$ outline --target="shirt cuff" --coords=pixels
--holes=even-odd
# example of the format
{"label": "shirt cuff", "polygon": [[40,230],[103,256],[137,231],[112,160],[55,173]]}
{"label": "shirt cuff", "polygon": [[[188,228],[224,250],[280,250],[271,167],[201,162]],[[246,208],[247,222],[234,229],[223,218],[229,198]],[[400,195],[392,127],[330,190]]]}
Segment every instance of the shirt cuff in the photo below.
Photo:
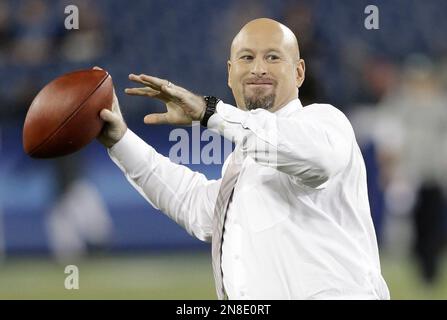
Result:
{"label": "shirt cuff", "polygon": [[227,139],[237,143],[242,141],[243,137],[247,134],[247,129],[259,138],[264,141],[277,146],[277,133],[278,135],[276,116],[272,113],[266,110],[260,109],[249,111],[244,111],[221,101],[216,105],[216,113],[210,117],[208,124],[208,128],[218,133]]}
{"label": "shirt cuff", "polygon": [[[226,121],[234,123],[243,123],[246,119],[249,113],[229,104],[225,104],[223,101],[219,101],[216,107],[216,113],[210,117],[209,121],[212,120],[212,123],[207,126],[209,127],[218,125],[216,122]],[[216,115],[221,116],[216,118]]]}
{"label": "shirt cuff", "polygon": [[216,107],[216,113],[212,115],[208,121],[207,128],[219,134],[227,139],[231,141],[236,142],[242,132],[244,128],[243,124],[246,120],[248,116],[248,112],[243,111],[233,106],[220,101]]}
{"label": "shirt cuff", "polygon": [[115,163],[120,164],[119,167],[128,171],[137,168],[139,164],[150,156],[155,150],[128,128],[121,140],[108,150],[109,155]]}

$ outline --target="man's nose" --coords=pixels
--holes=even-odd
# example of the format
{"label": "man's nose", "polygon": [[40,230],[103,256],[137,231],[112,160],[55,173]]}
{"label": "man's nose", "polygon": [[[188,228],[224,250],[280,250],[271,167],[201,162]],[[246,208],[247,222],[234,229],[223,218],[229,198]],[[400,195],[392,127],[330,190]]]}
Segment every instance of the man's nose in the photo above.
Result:
{"label": "man's nose", "polygon": [[256,58],[253,63],[252,65],[251,74],[256,76],[259,77],[266,75],[267,71],[266,66],[263,60],[264,59]]}

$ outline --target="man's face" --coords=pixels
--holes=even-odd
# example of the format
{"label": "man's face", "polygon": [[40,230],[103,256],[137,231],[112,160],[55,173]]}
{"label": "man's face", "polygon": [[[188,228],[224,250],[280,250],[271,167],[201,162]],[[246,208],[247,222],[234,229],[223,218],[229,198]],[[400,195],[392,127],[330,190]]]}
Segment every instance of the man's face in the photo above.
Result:
{"label": "man's face", "polygon": [[304,61],[299,59],[298,49],[293,46],[296,40],[290,38],[279,28],[265,28],[261,27],[249,28],[240,32],[233,42],[231,56],[228,66],[229,77],[228,84],[232,90],[238,107],[248,110],[262,108],[274,112],[297,97],[297,90],[304,79]]}

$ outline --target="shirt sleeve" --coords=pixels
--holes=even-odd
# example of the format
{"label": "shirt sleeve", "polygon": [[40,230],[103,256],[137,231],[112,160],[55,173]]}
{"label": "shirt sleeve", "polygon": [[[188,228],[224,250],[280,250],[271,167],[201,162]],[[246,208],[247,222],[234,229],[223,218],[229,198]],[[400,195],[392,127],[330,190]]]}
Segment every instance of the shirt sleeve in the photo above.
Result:
{"label": "shirt sleeve", "polygon": [[217,104],[216,113],[208,120],[208,128],[241,146],[244,153],[252,158],[261,165],[272,167],[289,175],[293,181],[314,188],[321,189],[325,187],[330,178],[338,173],[348,164],[353,146],[354,133],[349,121],[342,112],[330,105],[316,104],[303,108],[289,116],[281,116],[263,109],[244,111],[222,102]]}
{"label": "shirt sleeve", "polygon": [[212,216],[221,180],[208,180],[203,174],[195,172],[184,166],[172,162],[166,157],[156,152],[154,148],[146,143],[129,129],[121,140],[108,150],[109,155],[114,163],[120,168],[133,187],[154,207],[162,211],[192,235],[203,241],[210,242],[212,234]]}

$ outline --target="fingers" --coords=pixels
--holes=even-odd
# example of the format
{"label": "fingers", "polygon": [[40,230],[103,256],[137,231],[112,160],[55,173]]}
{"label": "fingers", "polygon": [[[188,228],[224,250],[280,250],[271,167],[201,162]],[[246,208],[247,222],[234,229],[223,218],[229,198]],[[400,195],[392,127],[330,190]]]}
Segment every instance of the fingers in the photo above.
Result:
{"label": "fingers", "polygon": [[129,88],[125,89],[125,93],[130,95],[143,96],[156,97],[154,96],[160,95],[160,91],[158,91],[148,87],[143,87],[145,88]]}
{"label": "fingers", "polygon": [[140,74],[140,79],[145,82],[150,84],[156,87],[161,89],[164,86],[168,85],[169,81],[164,79],[157,78],[155,77],[142,74],[141,76]]}
{"label": "fingers", "polygon": [[145,116],[144,121],[145,124],[169,124],[168,120],[167,119],[167,113],[155,113]]}
{"label": "fingers", "polygon": [[94,70],[103,70],[103,69],[97,66],[93,67]]}
{"label": "fingers", "polygon": [[[181,98],[181,88],[171,83],[167,80],[141,74],[141,75],[130,74],[129,77],[130,80],[141,84],[147,87],[157,91],[165,94],[166,100],[168,97]],[[156,97],[156,95],[151,95],[152,97]]]}
{"label": "fingers", "polygon": [[142,75],[136,76],[138,75],[130,74],[129,77],[130,80],[134,82],[138,83],[151,88],[159,91],[160,90],[160,86],[158,86],[151,82],[146,81],[142,79]]}
{"label": "fingers", "polygon": [[140,75],[130,74],[129,77],[130,80],[143,84],[146,86],[148,86],[157,90],[160,90],[163,85],[167,85],[168,81],[166,80],[142,74]]}
{"label": "fingers", "polygon": [[168,95],[167,97],[165,93],[164,93],[149,87],[145,87],[141,88],[129,88],[125,89],[125,93],[129,95],[138,96],[143,96],[152,98],[156,98],[166,103],[169,101]]}

